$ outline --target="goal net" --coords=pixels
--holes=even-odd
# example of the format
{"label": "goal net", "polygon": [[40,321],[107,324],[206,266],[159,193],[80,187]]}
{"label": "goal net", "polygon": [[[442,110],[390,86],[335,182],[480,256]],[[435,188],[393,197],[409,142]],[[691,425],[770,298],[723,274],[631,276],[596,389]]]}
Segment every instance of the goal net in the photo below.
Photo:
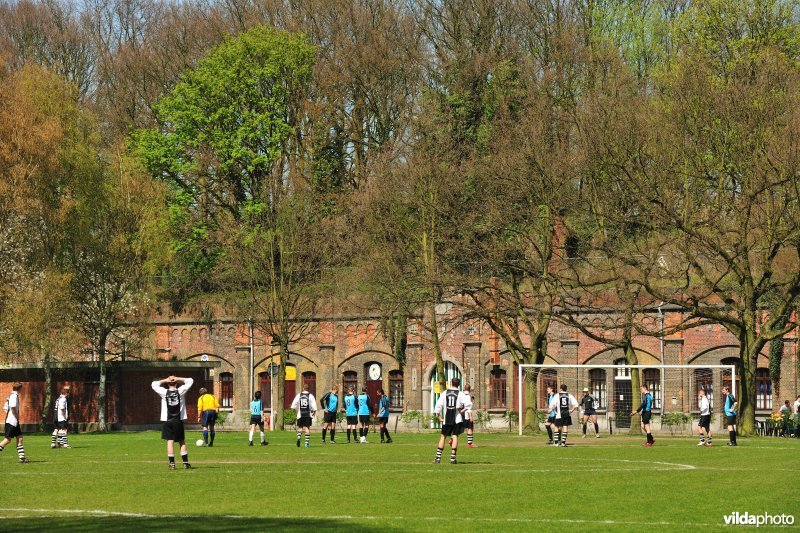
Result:
{"label": "goal net", "polygon": [[[561,384],[567,384],[567,390],[580,402],[586,391],[593,397],[599,425],[606,432],[626,432],[631,426],[631,413],[640,406],[642,399],[640,385],[645,385],[653,397],[653,418],[660,417],[660,428],[699,418],[698,392],[704,390],[710,402],[714,423],[718,424],[723,421],[722,412],[724,402],[723,387],[728,387],[735,398],[738,387],[735,365],[638,365],[616,364],[579,365],[561,364],[523,364],[518,366],[516,397],[519,431],[522,436],[524,426],[544,423],[548,413],[547,396],[547,386],[552,387],[557,393]],[[576,416],[584,414],[580,409],[573,414],[573,422],[577,423]],[[533,403],[533,410],[527,407]]]}

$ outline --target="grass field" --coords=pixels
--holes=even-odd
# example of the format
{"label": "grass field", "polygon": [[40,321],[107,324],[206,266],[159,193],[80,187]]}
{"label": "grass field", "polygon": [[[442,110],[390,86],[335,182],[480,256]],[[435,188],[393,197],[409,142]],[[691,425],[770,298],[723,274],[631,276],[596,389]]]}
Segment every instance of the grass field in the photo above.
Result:
{"label": "grass field", "polygon": [[741,438],[739,448],[726,448],[727,438],[719,438],[713,448],[697,448],[695,438],[658,438],[654,448],[642,448],[642,438],[621,437],[596,439],[572,438],[568,449],[545,447],[541,438],[477,434],[477,449],[461,448],[458,465],[447,464],[448,449],[441,465],[434,465],[435,434],[397,434],[392,445],[371,444],[345,444],[345,435],[337,435],[340,444],[322,446],[316,433],[310,449],[296,448],[294,433],[272,434],[269,447],[248,447],[246,433],[219,433],[214,448],[189,447],[192,470],[168,471],[164,444],[156,431],[132,434],[72,435],[73,449],[49,449],[49,435],[31,435],[24,437],[30,464],[17,464],[13,444],[0,455],[0,466],[5,482],[0,499],[0,531],[76,530],[85,531],[156,530],[163,531],[342,530],[350,531],[519,530],[594,531],[604,529],[639,531],[645,528],[669,531],[722,529],[723,516],[734,511],[793,515],[800,521],[798,490],[798,439]]}

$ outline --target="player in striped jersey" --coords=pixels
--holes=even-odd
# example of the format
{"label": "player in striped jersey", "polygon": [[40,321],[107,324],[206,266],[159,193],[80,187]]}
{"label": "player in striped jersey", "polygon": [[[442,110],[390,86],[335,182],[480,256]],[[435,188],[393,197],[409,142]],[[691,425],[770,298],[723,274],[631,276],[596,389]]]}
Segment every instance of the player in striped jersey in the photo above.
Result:
{"label": "player in striped jersey", "polygon": [[26,458],[23,445],[23,438],[20,427],[19,414],[20,407],[19,392],[22,387],[22,383],[16,381],[12,386],[12,391],[5,403],[3,408],[6,413],[4,437],[0,444],[0,453],[10,443],[10,439],[15,438],[17,443],[18,463],[29,463],[30,461]]}
{"label": "player in striped jersey", "polygon": [[712,434],[710,428],[711,410],[710,403],[705,390],[701,388],[698,392],[698,405],[700,413],[700,417],[697,428],[700,439],[698,446],[712,446]]}
{"label": "player in striped jersey", "polygon": [[315,415],[317,408],[316,401],[313,395],[308,392],[308,384],[304,383],[302,392],[297,395],[291,404],[291,408],[297,410],[297,438],[296,445],[300,448],[301,435],[305,433],[305,448],[310,448],[310,427],[312,423],[312,419]]}
{"label": "player in striped jersey", "polygon": [[547,444],[550,445],[554,444],[553,437],[553,431],[552,427],[555,421],[556,414],[554,410],[550,408],[552,402],[556,395],[553,387],[549,385],[546,389],[548,412],[548,416],[545,425],[548,435],[548,440]]}
{"label": "player in striped jersey", "polygon": [[436,404],[434,411],[442,425],[441,432],[434,463],[440,463],[445,443],[445,437],[452,437],[451,442],[451,453],[450,460],[451,464],[457,464],[457,455],[458,437],[463,431],[463,421],[462,414],[466,405],[465,394],[459,391],[460,380],[457,376],[451,379],[451,388],[448,388],[439,398]]}
{"label": "player in striped jersey", "polygon": [[550,405],[550,409],[556,413],[555,424],[557,428],[557,432],[554,446],[567,447],[567,437],[569,426],[572,425],[571,413],[575,411],[578,407],[578,403],[574,396],[567,392],[567,385],[562,383],[560,387],[561,391],[554,397]]}
{"label": "player in striped jersey", "polygon": [[70,408],[69,401],[70,387],[65,385],[62,389],[62,393],[56,401],[54,411],[54,419],[55,427],[51,439],[51,448],[69,448],[67,432],[69,425],[69,414]]}
{"label": "player in striped jersey", "polygon": [[[167,440],[167,452],[170,470],[175,470],[174,443],[178,441],[184,468],[190,469],[191,465],[188,461],[188,452],[185,442],[184,420],[187,418],[185,400],[185,396],[193,383],[193,378],[181,378],[174,376],[170,376],[161,380],[152,381],[151,387],[162,399],[161,413],[162,429],[162,440]],[[181,381],[182,385],[178,386]]]}

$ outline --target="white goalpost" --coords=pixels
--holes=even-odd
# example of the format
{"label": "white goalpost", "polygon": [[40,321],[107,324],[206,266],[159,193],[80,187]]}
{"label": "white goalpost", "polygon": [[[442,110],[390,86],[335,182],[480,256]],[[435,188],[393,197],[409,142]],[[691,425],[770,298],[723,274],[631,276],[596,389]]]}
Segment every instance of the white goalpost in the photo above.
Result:
{"label": "white goalpost", "polygon": [[601,364],[519,364],[517,384],[518,432],[522,436],[524,423],[524,393],[528,380],[536,379],[536,396],[533,400],[537,411],[546,414],[546,386],[552,386],[556,389],[565,382],[569,391],[579,400],[585,387],[595,399],[596,410],[610,427],[613,420],[618,429],[630,426],[630,413],[639,406],[641,395],[639,390],[632,390],[632,372],[638,372],[640,385],[645,385],[654,397],[654,415],[663,417],[667,413],[685,413],[691,415],[697,412],[697,390],[705,390],[711,403],[712,412],[721,412],[722,401],[721,391],[726,385],[735,398],[737,391],[736,365],[729,365]]}

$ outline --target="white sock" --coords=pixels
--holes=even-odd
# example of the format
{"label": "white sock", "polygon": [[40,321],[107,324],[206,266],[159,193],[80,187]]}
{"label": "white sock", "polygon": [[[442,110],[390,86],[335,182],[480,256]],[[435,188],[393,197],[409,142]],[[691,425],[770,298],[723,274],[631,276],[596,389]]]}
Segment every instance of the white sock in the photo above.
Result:
{"label": "white sock", "polygon": [[265,434],[262,430],[260,433],[261,442],[264,442],[265,440]]}
{"label": "white sock", "polygon": [[249,441],[252,442],[253,438],[254,431],[252,428],[249,432]]}

